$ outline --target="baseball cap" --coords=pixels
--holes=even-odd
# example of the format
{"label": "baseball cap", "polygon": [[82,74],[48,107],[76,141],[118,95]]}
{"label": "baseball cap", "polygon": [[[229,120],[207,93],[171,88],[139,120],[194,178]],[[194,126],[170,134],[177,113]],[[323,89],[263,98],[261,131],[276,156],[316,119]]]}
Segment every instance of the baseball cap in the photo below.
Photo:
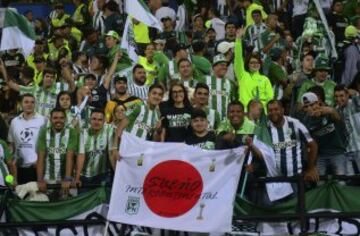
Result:
{"label": "baseball cap", "polygon": [[117,75],[116,77],[115,75],[114,82],[116,83],[121,81],[127,83],[127,77],[125,76],[121,76]]}
{"label": "baseball cap", "polygon": [[228,52],[230,49],[234,48],[235,45],[234,42],[229,42],[225,41],[220,43],[219,43],[217,47],[217,52],[224,54]]}
{"label": "baseball cap", "polygon": [[330,70],[331,68],[329,66],[329,62],[327,58],[322,56],[319,56],[315,61],[315,68],[313,69],[318,70]]}
{"label": "baseball cap", "polygon": [[223,54],[219,54],[215,56],[213,60],[213,64],[212,65],[214,66],[219,63],[226,62],[224,63],[228,63],[228,62]]}
{"label": "baseball cap", "polygon": [[306,92],[308,93],[303,94],[301,100],[303,105],[304,104],[311,104],[317,102],[318,102],[318,98],[316,94],[311,92]]}
{"label": "baseball cap", "polygon": [[159,37],[155,39],[154,42],[154,43],[159,44],[166,44],[166,39],[164,39]]}
{"label": "baseball cap", "polygon": [[345,37],[348,38],[354,38],[358,36],[358,31],[356,27],[352,25],[350,25],[346,27],[345,32]]}
{"label": "baseball cap", "polygon": [[161,21],[168,18],[172,20],[173,21],[177,20],[176,19],[176,14],[174,10],[168,7],[163,7],[159,8],[156,12],[156,18],[157,18]]}
{"label": "baseball cap", "polygon": [[118,40],[119,38],[119,34],[116,32],[112,30],[111,30],[107,32],[106,36],[109,36],[114,38]]}
{"label": "baseball cap", "polygon": [[191,119],[194,119],[199,117],[207,119],[207,115],[205,111],[200,109],[194,108],[191,115]]}

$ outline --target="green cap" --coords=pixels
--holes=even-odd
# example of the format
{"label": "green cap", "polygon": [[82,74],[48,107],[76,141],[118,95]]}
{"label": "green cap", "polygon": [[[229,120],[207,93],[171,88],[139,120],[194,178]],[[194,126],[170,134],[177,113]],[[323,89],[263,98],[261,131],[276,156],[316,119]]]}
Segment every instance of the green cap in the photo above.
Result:
{"label": "green cap", "polygon": [[316,57],[315,64],[315,68],[313,69],[318,70],[330,70],[331,68],[329,66],[329,61],[326,57],[320,56],[317,59]]}
{"label": "green cap", "polygon": [[223,54],[219,54],[215,56],[213,60],[213,64],[212,65],[214,66],[219,63],[226,62],[224,63],[228,63],[228,62]]}
{"label": "green cap", "polygon": [[277,47],[272,47],[269,52],[269,56],[272,58],[279,58],[283,52],[284,50],[283,48]]}
{"label": "green cap", "polygon": [[112,31],[108,31],[106,35],[106,36],[110,36],[118,40],[119,38],[119,36],[117,32],[110,30]]}
{"label": "green cap", "polygon": [[352,25],[350,25],[346,27],[345,32],[345,37],[348,38],[354,38],[358,36],[358,31],[356,27]]}

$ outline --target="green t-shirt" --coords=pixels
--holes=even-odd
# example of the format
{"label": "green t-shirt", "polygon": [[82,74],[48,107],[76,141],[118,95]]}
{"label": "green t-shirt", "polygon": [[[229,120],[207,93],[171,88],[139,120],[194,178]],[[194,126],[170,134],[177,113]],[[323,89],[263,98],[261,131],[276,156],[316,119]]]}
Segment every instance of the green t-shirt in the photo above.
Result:
{"label": "green t-shirt", "polygon": [[76,151],[78,143],[78,136],[77,131],[69,127],[65,128],[60,132],[54,132],[51,126],[49,127],[45,127],[40,130],[39,135],[37,146],[37,151],[46,151],[45,162],[44,180],[52,182],[58,182],[62,180],[65,174],[66,164],[66,156],[68,151]]}
{"label": "green t-shirt", "polygon": [[[325,103],[328,105],[333,107],[335,105],[334,94],[334,90],[336,86],[336,83],[333,81],[329,80],[325,80],[325,82],[321,85],[320,86],[324,89],[325,95]],[[312,88],[312,87],[316,86],[316,83],[313,81],[315,80],[308,80],[304,82],[300,88],[298,95],[297,101],[300,103],[301,103],[301,99],[302,95],[308,91],[308,89]]]}
{"label": "green t-shirt", "polygon": [[80,136],[78,154],[85,154],[85,161],[81,176],[92,177],[104,174],[108,171],[108,155],[111,150],[117,149],[114,142],[115,127],[112,125],[105,124],[101,131],[95,136],[91,128],[85,129],[81,131]]}
{"label": "green t-shirt", "polygon": [[[255,123],[250,120],[246,117],[244,117],[244,121],[240,129],[235,130],[235,134],[254,134],[255,128],[256,127]],[[234,127],[233,127],[228,119],[225,119],[219,126],[217,130],[218,135],[219,134],[223,132],[232,132],[234,131]]]}

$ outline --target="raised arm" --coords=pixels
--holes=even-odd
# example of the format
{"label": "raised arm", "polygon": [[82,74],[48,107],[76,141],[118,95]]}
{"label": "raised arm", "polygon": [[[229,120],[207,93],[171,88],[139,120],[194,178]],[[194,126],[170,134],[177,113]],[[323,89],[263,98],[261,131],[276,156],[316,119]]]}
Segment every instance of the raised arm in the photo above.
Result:
{"label": "raised arm", "polygon": [[108,90],[109,89],[111,80],[115,72],[116,68],[117,65],[119,61],[122,56],[122,52],[121,51],[117,51],[114,57],[114,59],[108,71],[105,76],[105,78],[103,84],[104,88]]}
{"label": "raised arm", "polygon": [[235,55],[234,62],[234,66],[235,74],[238,80],[240,80],[242,76],[242,75],[245,71],[243,55],[242,40],[244,33],[245,35],[245,30],[243,27],[238,30],[237,31],[236,39],[235,44],[235,49],[234,53]]}
{"label": "raised arm", "polygon": [[9,87],[15,91],[20,91],[20,85],[9,79],[6,68],[2,59],[0,59],[0,71],[3,76],[5,81],[8,85]]}

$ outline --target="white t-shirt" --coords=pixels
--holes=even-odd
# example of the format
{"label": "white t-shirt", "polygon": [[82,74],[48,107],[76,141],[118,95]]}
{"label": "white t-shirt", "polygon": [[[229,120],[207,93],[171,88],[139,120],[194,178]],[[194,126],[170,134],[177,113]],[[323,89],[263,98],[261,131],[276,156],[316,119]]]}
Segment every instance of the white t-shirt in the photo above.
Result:
{"label": "white t-shirt", "polygon": [[11,122],[8,136],[8,140],[10,143],[14,143],[15,148],[14,155],[15,158],[21,167],[28,167],[36,163],[37,159],[36,149],[36,145],[38,138],[39,131],[42,126],[46,125],[46,121],[47,121],[45,117],[36,113],[33,117],[27,120],[23,117],[23,113],[11,120]]}

